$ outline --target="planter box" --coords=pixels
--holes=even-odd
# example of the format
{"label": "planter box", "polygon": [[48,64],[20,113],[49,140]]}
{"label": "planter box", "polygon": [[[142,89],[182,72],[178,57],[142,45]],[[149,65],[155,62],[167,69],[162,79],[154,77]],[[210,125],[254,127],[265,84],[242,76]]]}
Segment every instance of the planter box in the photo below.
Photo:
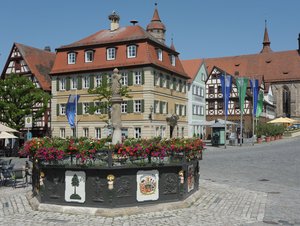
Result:
{"label": "planter box", "polygon": [[265,137],[265,141],[268,142],[272,141],[271,140],[271,137]]}

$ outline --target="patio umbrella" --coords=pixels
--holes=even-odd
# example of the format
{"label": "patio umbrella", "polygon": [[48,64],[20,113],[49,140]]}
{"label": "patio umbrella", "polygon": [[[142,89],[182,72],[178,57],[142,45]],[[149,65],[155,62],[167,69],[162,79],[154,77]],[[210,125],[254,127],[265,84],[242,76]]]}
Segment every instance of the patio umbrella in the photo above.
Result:
{"label": "patio umbrella", "polygon": [[11,128],[4,125],[0,123],[0,132],[4,132],[2,131],[9,132],[19,132],[16,130]]}
{"label": "patio umbrella", "polygon": [[5,139],[14,138],[18,138],[18,137],[12,134],[8,133],[4,131],[0,132],[0,139]]}
{"label": "patio umbrella", "polygon": [[292,124],[297,122],[296,120],[285,117],[279,117],[281,118],[277,118],[270,121],[267,123],[287,123]]}

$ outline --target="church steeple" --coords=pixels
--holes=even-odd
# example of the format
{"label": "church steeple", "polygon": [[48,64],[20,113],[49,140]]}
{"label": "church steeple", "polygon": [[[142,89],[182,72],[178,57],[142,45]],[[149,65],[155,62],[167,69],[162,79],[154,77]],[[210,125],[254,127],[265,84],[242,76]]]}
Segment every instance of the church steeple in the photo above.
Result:
{"label": "church steeple", "polygon": [[147,26],[147,32],[149,32],[149,33],[160,41],[164,43],[165,41],[165,34],[166,30],[165,26],[161,21],[158,12],[157,7],[157,3],[155,3],[155,8],[153,16],[151,21]]}
{"label": "church steeple", "polygon": [[271,41],[270,43],[267,27],[267,22],[265,19],[265,28],[264,35],[263,46],[263,50],[262,48],[261,53],[266,53],[273,52],[271,48],[270,47]]}

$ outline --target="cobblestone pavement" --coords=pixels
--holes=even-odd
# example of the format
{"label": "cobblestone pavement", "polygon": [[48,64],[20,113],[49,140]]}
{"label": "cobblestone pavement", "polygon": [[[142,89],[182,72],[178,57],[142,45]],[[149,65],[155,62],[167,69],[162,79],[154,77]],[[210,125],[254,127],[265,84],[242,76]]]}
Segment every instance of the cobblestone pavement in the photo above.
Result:
{"label": "cobblestone pavement", "polygon": [[0,225],[18,225],[22,226],[31,225],[113,225],[147,225],[207,225],[211,226],[224,225],[232,226],[237,225],[242,225],[250,223],[261,222],[264,216],[267,197],[266,193],[253,191],[241,188],[237,188],[227,185],[218,184],[204,180],[200,180],[200,190],[199,199],[187,208],[169,211],[153,212],[142,214],[118,217],[111,218],[86,215],[75,215],[59,213],[35,211],[32,210],[24,194],[31,189],[29,187],[13,189],[6,187],[0,189]]}

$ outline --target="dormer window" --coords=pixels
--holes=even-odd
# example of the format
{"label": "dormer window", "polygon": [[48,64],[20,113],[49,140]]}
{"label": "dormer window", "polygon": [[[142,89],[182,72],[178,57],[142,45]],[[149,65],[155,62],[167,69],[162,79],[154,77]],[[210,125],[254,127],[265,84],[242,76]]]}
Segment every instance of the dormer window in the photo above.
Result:
{"label": "dormer window", "polygon": [[157,56],[159,61],[162,61],[163,59],[163,53],[161,49],[157,49]]}
{"label": "dormer window", "polygon": [[93,62],[94,58],[94,51],[92,50],[88,50],[86,51],[85,52],[85,62]]}
{"label": "dormer window", "polygon": [[172,66],[176,66],[176,62],[175,57],[174,55],[170,55],[170,59],[171,63]]}
{"label": "dormer window", "polygon": [[68,64],[75,64],[76,62],[76,53],[75,52],[71,52],[69,53],[68,54]]}
{"label": "dormer window", "polygon": [[115,60],[116,56],[116,48],[108,48],[107,51],[107,60]]}
{"label": "dormer window", "polygon": [[137,55],[137,46],[135,45],[130,45],[128,46],[127,47],[127,58],[135,58]]}

